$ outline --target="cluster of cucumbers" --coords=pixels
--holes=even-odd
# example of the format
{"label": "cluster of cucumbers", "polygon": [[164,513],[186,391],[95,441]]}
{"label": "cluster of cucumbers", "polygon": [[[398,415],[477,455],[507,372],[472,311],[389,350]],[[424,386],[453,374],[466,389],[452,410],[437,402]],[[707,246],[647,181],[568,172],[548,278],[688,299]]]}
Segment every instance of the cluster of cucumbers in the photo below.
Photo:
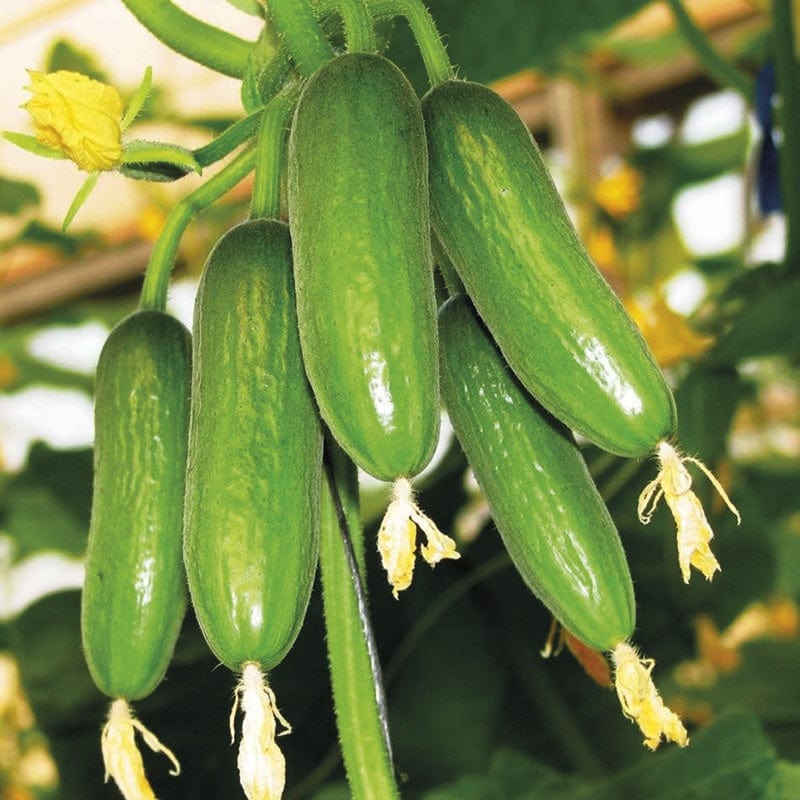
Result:
{"label": "cluster of cucumbers", "polygon": [[[111,332],[97,370],[95,484],[82,613],[85,654],[96,684],[110,697],[134,701],[151,693],[166,671],[189,596],[209,646],[219,661],[237,673],[250,663],[267,672],[285,657],[303,622],[317,567],[325,429],[356,465],[379,480],[411,479],[429,463],[437,443],[442,404],[493,513],[494,521],[522,578],[569,632],[594,649],[610,652],[634,632],[635,604],[630,573],[616,528],[586,468],[572,432],[615,454],[635,458],[651,454],[677,428],[673,396],[640,334],[585,252],[527,129],[507,102],[485,86],[449,77],[420,99],[400,69],[381,54],[347,51],[325,61],[287,95],[294,98],[285,164],[283,131],[262,145],[280,157],[263,159],[273,174],[256,178],[256,192],[285,178],[288,222],[278,219],[280,203],[254,198],[259,213],[225,233],[208,257],[200,283],[192,334],[162,310],[140,309]],[[434,239],[451,295],[437,313],[432,248]]]}

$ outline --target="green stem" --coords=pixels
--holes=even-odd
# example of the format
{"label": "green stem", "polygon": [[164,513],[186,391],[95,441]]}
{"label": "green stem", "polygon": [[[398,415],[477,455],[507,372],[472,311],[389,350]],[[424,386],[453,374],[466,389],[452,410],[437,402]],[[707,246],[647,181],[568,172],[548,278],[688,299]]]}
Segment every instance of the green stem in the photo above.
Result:
{"label": "green stem", "polygon": [[376,52],[376,41],[370,14],[367,8],[366,0],[338,0],[337,5],[342,18],[348,52]]}
{"label": "green stem", "polygon": [[363,535],[358,514],[358,485],[355,465],[329,437],[326,448],[326,475],[322,485],[320,561],[328,651],[337,724],[351,795],[356,800],[392,800],[400,797],[393,770],[380,671],[368,618],[363,583]]}
{"label": "green stem", "polygon": [[314,73],[320,66],[334,57],[334,52],[321,27],[308,0],[270,0],[268,8],[271,20],[282,36],[291,55],[301,74],[307,77]]}
{"label": "green stem", "polygon": [[793,11],[793,0],[772,0],[772,30],[776,78],[781,101],[780,114],[782,137],[779,155],[781,198],[787,226],[787,237],[784,263],[788,272],[800,273],[800,77],[795,53]]}
{"label": "green stem", "polygon": [[254,43],[237,37],[199,20],[185,12],[169,0],[122,0],[129,11],[158,39],[176,52],[216,71],[240,79],[244,74],[249,54]]}
{"label": "green stem", "polygon": [[406,19],[416,41],[425,65],[431,88],[433,88],[455,78],[455,73],[433,19],[422,0],[369,0],[369,8],[376,20],[399,16]]}
{"label": "green stem", "polygon": [[256,147],[257,156],[254,185],[251,202],[250,215],[253,219],[259,218],[276,219],[280,217],[281,179],[285,158],[285,141],[291,117],[301,90],[298,84],[292,84],[279,93],[267,106],[263,112]]}
{"label": "green stem", "polygon": [[231,153],[236,148],[256,135],[264,109],[260,108],[246,117],[232,124],[213,140],[207,144],[193,151],[193,155],[196,161],[202,168],[217,162]]}
{"label": "green stem", "polygon": [[731,64],[711,43],[708,38],[697,26],[689,15],[684,6],[682,0],[668,0],[676,21],[677,27],[695,54],[702,66],[712,79],[722,86],[733,88],[745,97],[749,104],[753,102],[755,89],[754,82],[750,77]]}
{"label": "green stem", "polygon": [[140,302],[140,308],[162,310],[166,307],[167,292],[171,273],[181,239],[189,223],[203,210],[215,202],[243,179],[253,170],[256,159],[255,148],[250,147],[236,157],[200,187],[183,198],[169,213],[152,252],[145,275]]}

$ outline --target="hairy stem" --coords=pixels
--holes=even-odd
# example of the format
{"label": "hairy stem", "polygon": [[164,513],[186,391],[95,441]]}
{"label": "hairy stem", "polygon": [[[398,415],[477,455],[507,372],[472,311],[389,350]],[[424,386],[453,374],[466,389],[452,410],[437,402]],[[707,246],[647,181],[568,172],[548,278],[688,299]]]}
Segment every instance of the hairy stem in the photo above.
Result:
{"label": "hairy stem", "polygon": [[244,74],[249,54],[254,44],[199,20],[182,10],[170,0],[122,0],[129,11],[158,39],[176,52],[216,71],[240,79]]}
{"label": "hairy stem", "polygon": [[326,38],[322,27],[319,23],[312,7],[307,0],[269,0],[269,12],[272,22],[283,38],[287,48],[301,74],[306,77],[311,75],[323,64],[334,57],[333,48]]}
{"label": "hairy stem", "polygon": [[140,308],[147,309],[163,310],[166,305],[168,285],[180,242],[188,224],[203,210],[215,202],[235,186],[253,170],[256,159],[255,148],[251,147],[236,157],[199,188],[184,197],[169,213],[151,255],[145,275],[140,302]]}

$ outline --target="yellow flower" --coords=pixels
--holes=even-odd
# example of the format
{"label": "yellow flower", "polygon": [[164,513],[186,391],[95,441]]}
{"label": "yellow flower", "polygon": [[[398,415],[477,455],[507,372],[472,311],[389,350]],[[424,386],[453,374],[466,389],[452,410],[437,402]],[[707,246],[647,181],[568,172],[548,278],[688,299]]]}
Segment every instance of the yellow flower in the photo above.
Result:
{"label": "yellow flower", "polygon": [[613,235],[608,227],[601,226],[592,229],[587,238],[587,249],[594,263],[601,272],[612,272],[616,266],[618,257]]}
{"label": "yellow flower", "polygon": [[411,483],[406,478],[400,478],[394,483],[391,501],[384,516],[378,535],[378,548],[396,600],[400,591],[407,589],[411,585],[415,563],[417,527],[425,534],[428,543],[420,547],[421,556],[433,567],[444,558],[457,559],[461,556],[456,550],[454,541],[440,531],[434,522],[424,514],[414,501]]}
{"label": "yellow flower", "polygon": [[690,567],[695,566],[709,581],[720,566],[710,549],[710,541],[713,537],[713,532],[708,522],[700,501],[691,489],[692,479],[684,464],[693,463],[704,472],[736,518],[740,523],[740,515],[719,482],[702,462],[694,458],[680,455],[667,441],[662,441],[657,448],[659,471],[655,479],[650,482],[640,494],[638,505],[638,517],[643,524],[648,524],[656,507],[663,495],[676,523],[679,564],[684,582],[688,583],[690,579]]}
{"label": "yellow flower", "polygon": [[122,161],[121,125],[124,108],[121,97],[114,87],[96,81],[78,73],[63,70],[52,73],[28,71],[33,83],[26,88],[34,95],[24,106],[32,116],[37,141],[44,146],[61,151],[81,169],[90,172],[113,169]]}
{"label": "yellow flower", "polygon": [[625,642],[621,642],[613,649],[612,658],[614,665],[614,684],[624,715],[638,725],[644,736],[644,745],[655,751],[663,738],[668,741],[672,741],[683,747],[689,743],[687,732],[679,717],[665,705],[656,688],[651,676],[655,663],[652,659],[641,659],[634,648]]}
{"label": "yellow flower", "polygon": [[641,174],[629,165],[623,164],[602,179],[595,185],[593,193],[595,201],[607,214],[616,219],[623,219],[639,207],[642,182]]}

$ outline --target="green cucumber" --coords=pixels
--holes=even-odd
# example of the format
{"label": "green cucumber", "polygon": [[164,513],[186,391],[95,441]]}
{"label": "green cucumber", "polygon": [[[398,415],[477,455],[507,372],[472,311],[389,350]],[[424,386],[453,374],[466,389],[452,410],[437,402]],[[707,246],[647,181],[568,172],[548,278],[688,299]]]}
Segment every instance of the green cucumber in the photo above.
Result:
{"label": "green cucumber", "polygon": [[422,100],[429,149],[432,226],[476,307],[516,375],[541,404],[570,427],[609,452],[636,458],[651,453],[659,442],[674,433],[677,419],[673,397],[645,342],[614,293],[592,263],[574,229],[532,137],[513,109],[495,92],[477,83],[448,81],[431,90]]}
{"label": "green cucumber", "polygon": [[303,369],[297,330],[288,227],[277,221],[251,220],[228,231],[212,249],[202,276],[195,307],[191,418],[184,532],[184,559],[193,606],[209,646],[217,658],[232,670],[241,670],[245,662],[257,662],[265,671],[277,664],[291,647],[303,622],[316,570],[319,534],[318,523],[322,438],[317,411]]}
{"label": "green cucumber", "polygon": [[568,431],[541,408],[517,381],[467,299],[461,294],[450,299],[440,310],[441,378],[442,395],[455,432],[491,510],[496,525],[515,566],[532,591],[571,633],[590,646],[606,652],[631,635],[636,618],[632,581],[617,530]]}
{"label": "green cucumber", "polygon": [[418,98],[400,70],[381,56],[359,53],[338,56],[318,70],[305,85],[296,110],[290,136],[288,172],[288,197],[295,266],[298,321],[305,364],[321,413],[337,440],[358,466],[382,481],[416,474],[428,463],[435,449],[439,427],[436,316],[429,233],[426,144]]}
{"label": "green cucumber", "polygon": [[186,591],[181,558],[181,532],[188,431],[191,347],[189,333],[181,323],[163,312],[146,310],[134,313],[116,326],[103,347],[96,372],[94,486],[81,615],[84,653],[95,684],[109,697],[135,700],[149,695],[162,679],[172,654],[186,607]]}

